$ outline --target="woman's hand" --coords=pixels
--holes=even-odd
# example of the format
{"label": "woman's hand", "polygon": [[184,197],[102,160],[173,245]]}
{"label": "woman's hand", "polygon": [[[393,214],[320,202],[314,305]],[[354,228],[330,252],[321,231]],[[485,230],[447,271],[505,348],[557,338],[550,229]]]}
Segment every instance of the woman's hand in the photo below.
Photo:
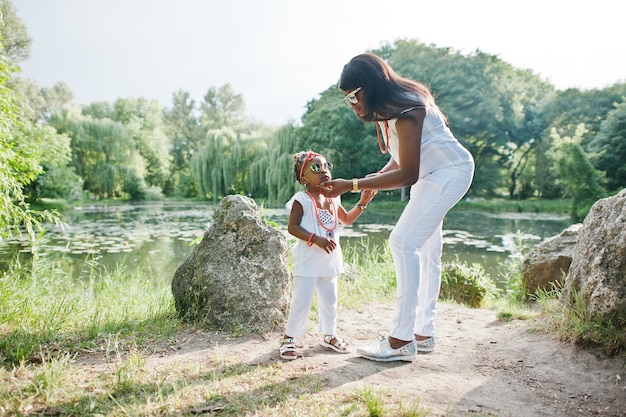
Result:
{"label": "woman's hand", "polygon": [[318,187],[318,188],[322,194],[328,197],[336,197],[341,195],[351,190],[352,188],[352,181],[347,180],[343,179],[334,179],[334,180],[322,182]]}

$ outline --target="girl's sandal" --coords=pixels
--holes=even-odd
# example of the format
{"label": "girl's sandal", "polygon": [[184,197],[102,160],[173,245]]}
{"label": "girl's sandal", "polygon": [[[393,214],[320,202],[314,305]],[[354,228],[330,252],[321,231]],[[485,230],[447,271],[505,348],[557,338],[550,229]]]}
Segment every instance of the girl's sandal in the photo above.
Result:
{"label": "girl's sandal", "polygon": [[338,337],[331,335],[325,335],[321,346],[332,349],[336,352],[345,354],[351,352],[348,342]]}
{"label": "girl's sandal", "polygon": [[280,357],[282,359],[289,360],[293,360],[298,358],[296,347],[293,338],[282,338],[281,345],[279,349]]}

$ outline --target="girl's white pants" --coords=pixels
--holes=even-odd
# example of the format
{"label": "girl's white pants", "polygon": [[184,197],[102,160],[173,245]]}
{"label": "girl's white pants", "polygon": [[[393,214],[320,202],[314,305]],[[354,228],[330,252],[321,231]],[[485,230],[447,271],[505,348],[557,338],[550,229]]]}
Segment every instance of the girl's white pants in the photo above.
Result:
{"label": "girl's white pants", "polygon": [[397,289],[394,316],[389,335],[400,340],[413,340],[414,334],[425,336],[434,336],[435,329],[436,305],[439,294],[441,281],[442,232],[443,218],[447,213],[465,194],[469,188],[473,175],[473,162],[460,165],[439,169],[419,179],[411,188],[409,201],[389,237],[390,247],[394,263],[397,282]]}
{"label": "girl's white pants", "polygon": [[315,290],[317,292],[319,313],[318,322],[318,331],[325,335],[335,335],[337,320],[337,275],[334,276],[310,277],[294,276],[293,280],[292,297],[285,334],[291,337],[300,337],[307,333],[308,325],[308,318]]}

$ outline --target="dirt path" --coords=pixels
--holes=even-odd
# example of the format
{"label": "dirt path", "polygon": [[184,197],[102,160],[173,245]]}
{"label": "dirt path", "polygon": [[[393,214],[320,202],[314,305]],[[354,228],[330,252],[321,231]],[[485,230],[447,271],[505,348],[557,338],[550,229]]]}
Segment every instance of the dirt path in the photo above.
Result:
{"label": "dirt path", "polygon": [[[608,359],[553,340],[549,335],[533,331],[533,322],[503,323],[496,318],[494,310],[472,309],[440,303],[437,323],[437,345],[434,353],[419,355],[415,362],[378,363],[360,358],[354,354],[342,355],[331,352],[319,346],[319,338],[312,333],[300,341],[303,345],[299,350],[303,357],[283,365],[322,376],[328,383],[327,389],[355,391],[364,387],[393,393],[393,400],[419,399],[422,406],[430,408],[432,416],[555,416],[626,416],[626,357]],[[280,334],[256,335],[230,342],[213,333],[189,335],[176,348],[176,353],[171,355],[154,355],[152,361],[194,361],[211,354],[212,345],[228,350],[228,343],[236,343],[236,351],[242,362],[253,364],[279,361],[277,349]],[[359,311],[340,311],[340,334],[356,346],[371,342],[384,332],[391,320],[391,306],[375,305]]]}

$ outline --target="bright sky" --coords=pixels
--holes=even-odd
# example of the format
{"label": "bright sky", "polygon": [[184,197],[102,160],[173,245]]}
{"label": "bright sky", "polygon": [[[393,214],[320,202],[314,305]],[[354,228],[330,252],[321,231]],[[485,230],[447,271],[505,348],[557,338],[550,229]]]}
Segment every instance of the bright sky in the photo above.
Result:
{"label": "bright sky", "polygon": [[60,81],[66,82],[75,94],[75,102],[85,104],[102,100],[113,102],[120,97],[156,99],[164,106],[170,107],[173,93],[180,89],[188,91],[196,102],[201,101],[207,90],[228,83],[244,97],[247,115],[264,122],[279,125],[292,121],[299,122],[308,102],[337,81],[344,64],[355,55],[399,39],[413,39],[440,47],[448,47],[466,54],[478,50],[494,55],[518,68],[530,69],[559,88],[603,88],[626,79],[626,49],[624,33],[624,7],[616,0],[530,0],[520,1],[492,0],[182,0],[12,0],[33,41],[30,59],[21,64],[23,77],[34,79],[41,87],[50,87]]}

